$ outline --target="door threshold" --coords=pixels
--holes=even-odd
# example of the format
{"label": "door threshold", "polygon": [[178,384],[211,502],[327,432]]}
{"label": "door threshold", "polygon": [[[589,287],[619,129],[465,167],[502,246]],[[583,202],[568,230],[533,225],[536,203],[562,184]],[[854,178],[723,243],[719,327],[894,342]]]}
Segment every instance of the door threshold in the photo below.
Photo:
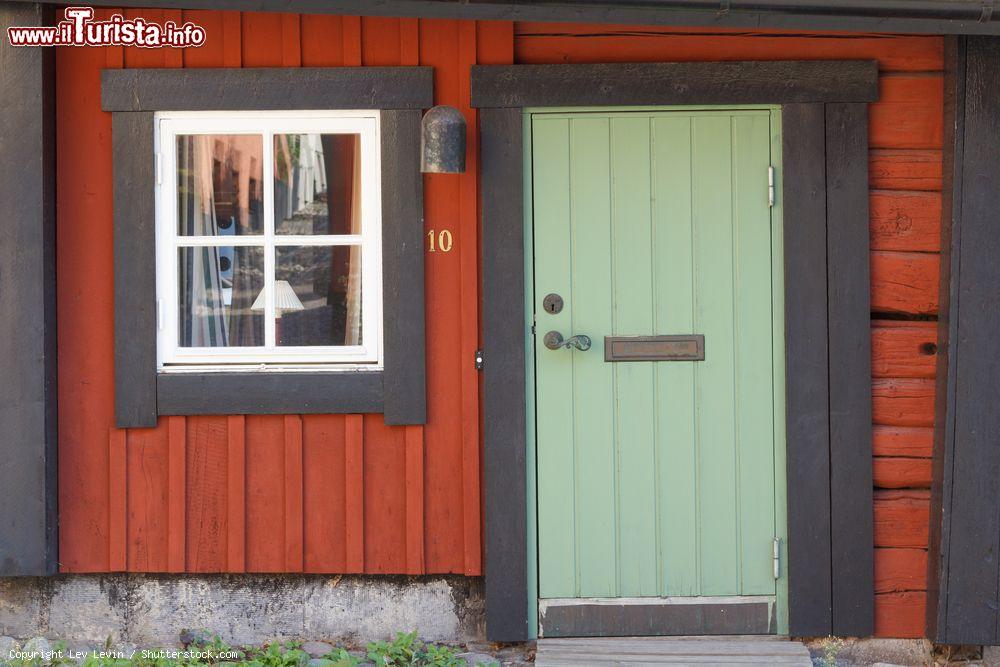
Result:
{"label": "door threshold", "polygon": [[738,635],[774,635],[777,627],[775,596],[762,596],[639,597],[635,598],[552,598],[539,600],[539,637],[618,637]]}

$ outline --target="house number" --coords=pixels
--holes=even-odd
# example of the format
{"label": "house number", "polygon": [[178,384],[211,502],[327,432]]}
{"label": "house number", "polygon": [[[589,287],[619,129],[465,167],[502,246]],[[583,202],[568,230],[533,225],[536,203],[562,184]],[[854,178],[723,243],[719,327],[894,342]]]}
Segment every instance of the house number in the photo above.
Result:
{"label": "house number", "polygon": [[453,246],[453,237],[451,231],[446,229],[437,232],[433,228],[427,232],[428,242],[428,252],[435,252],[438,250],[445,253],[450,252]]}

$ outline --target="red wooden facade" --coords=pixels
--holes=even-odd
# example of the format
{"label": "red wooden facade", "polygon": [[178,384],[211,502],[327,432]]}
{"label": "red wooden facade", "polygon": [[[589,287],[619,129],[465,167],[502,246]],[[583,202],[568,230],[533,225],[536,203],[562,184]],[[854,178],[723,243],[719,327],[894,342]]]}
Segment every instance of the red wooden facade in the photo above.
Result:
{"label": "red wooden facade", "polygon": [[[186,51],[109,48],[60,49],[57,56],[59,416],[60,555],[62,571],[410,573],[482,574],[481,458],[479,379],[472,360],[479,345],[479,263],[475,112],[469,108],[469,67],[474,64],[590,62],[876,58],[881,66],[881,99],[870,110],[871,239],[876,577],[876,634],[915,638],[923,635],[934,392],[936,329],[930,320],[938,306],[943,114],[943,38],[937,37],[704,31],[607,26],[314,16],[202,11],[148,11],[126,13],[158,20],[192,20],[208,29],[206,46]],[[427,253],[428,422],[426,426],[386,427],[380,415],[168,417],[155,429],[122,431],[113,428],[113,341],[111,117],[99,109],[101,68],[416,65],[435,67],[435,100],[461,108],[470,120],[469,171],[463,176],[427,176],[425,182],[426,228],[453,232],[452,251]]]}

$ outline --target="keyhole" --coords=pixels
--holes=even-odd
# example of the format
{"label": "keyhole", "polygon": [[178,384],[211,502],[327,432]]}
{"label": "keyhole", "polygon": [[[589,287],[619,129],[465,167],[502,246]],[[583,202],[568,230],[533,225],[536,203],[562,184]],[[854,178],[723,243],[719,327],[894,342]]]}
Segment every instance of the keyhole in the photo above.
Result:
{"label": "keyhole", "polygon": [[543,299],[543,309],[550,314],[556,314],[562,311],[563,305],[563,300],[561,296],[555,293],[550,293]]}

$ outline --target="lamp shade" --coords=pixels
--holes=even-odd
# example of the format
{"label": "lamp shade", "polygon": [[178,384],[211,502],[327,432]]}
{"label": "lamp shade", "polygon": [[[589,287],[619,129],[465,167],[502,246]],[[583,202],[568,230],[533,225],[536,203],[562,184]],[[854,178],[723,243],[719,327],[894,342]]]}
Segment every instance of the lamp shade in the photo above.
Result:
{"label": "lamp shade", "polygon": [[[279,318],[283,312],[290,311],[304,310],[304,306],[293,289],[288,281],[281,280],[277,280],[274,285],[275,291],[275,308],[276,314]],[[265,309],[265,290],[262,289],[251,306],[251,310],[259,311]]]}

